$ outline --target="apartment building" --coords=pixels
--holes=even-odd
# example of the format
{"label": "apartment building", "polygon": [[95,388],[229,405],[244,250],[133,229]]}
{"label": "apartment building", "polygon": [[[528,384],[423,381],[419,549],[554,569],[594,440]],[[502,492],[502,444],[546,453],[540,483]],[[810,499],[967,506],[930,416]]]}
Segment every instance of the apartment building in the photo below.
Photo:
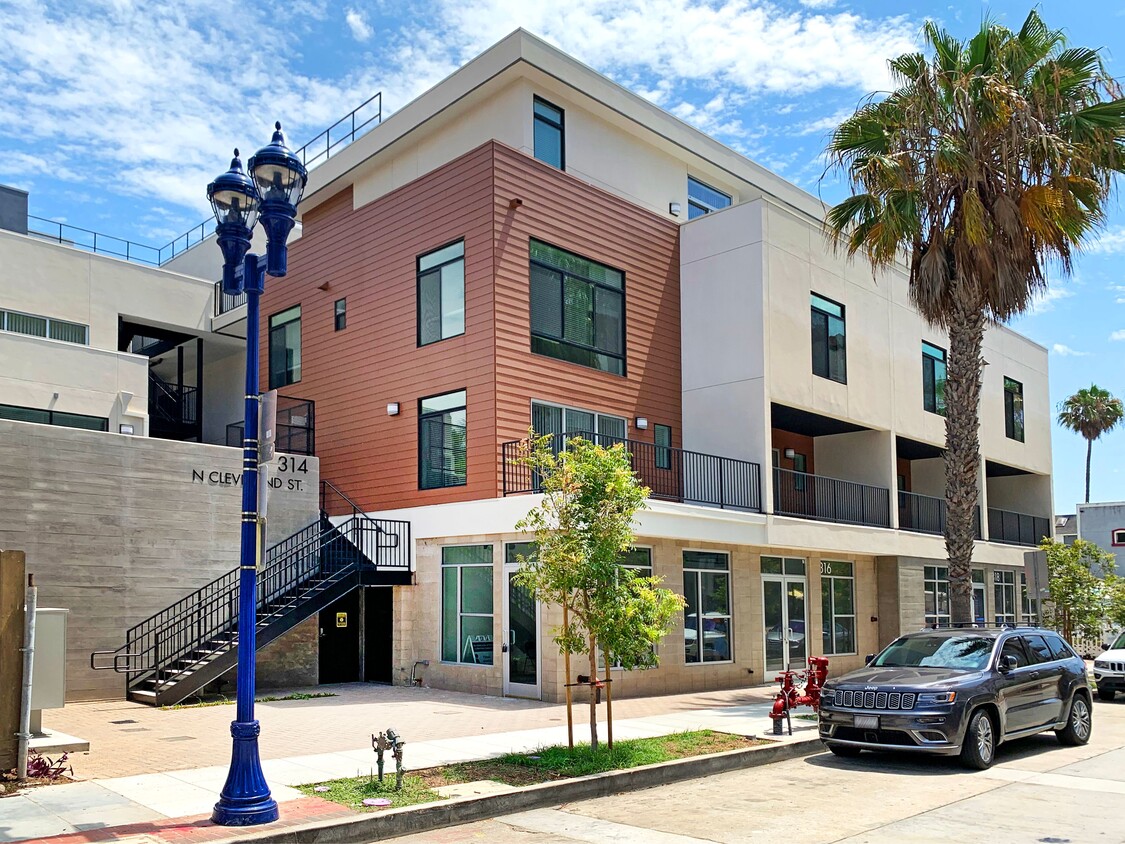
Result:
{"label": "apartment building", "polygon": [[[556,608],[537,606],[510,581],[527,540],[513,526],[535,501],[535,480],[508,459],[529,430],[627,440],[637,473],[653,491],[626,564],[654,574],[687,599],[685,616],[659,647],[659,669],[613,673],[616,695],[730,687],[770,681],[777,670],[813,654],[829,654],[834,671],[848,670],[899,632],[949,617],[943,538],[944,338],[909,307],[904,270],[880,274],[836,256],[824,238],[820,201],[525,32],[516,31],[315,170],[301,208],[303,236],[290,250],[289,276],[271,281],[262,302],[263,365],[274,388],[298,391],[316,403],[321,472],[372,517],[409,521],[415,542],[414,583],[365,590],[380,603],[365,615],[389,632],[393,681],[557,700],[566,680],[550,639]],[[1012,621],[1034,615],[1036,589],[1027,585],[1024,556],[1051,527],[1051,459],[1046,350],[1002,326],[987,332],[974,600],[979,619]],[[336,676],[362,679],[362,663],[344,648]]]}

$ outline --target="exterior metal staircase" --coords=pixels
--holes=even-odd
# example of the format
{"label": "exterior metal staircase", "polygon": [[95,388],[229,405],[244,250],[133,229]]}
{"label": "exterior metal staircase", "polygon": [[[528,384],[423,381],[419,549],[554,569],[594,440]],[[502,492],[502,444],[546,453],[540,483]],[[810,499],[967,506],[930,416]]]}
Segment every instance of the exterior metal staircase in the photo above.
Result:
{"label": "exterior metal staircase", "polygon": [[[321,512],[318,520],[268,549],[258,570],[256,644],[258,650],[361,585],[408,584],[412,581],[410,522],[370,518],[328,482],[322,482]],[[127,674],[127,695],[130,700],[157,705],[177,704],[237,665],[239,572],[236,568],[126,631],[126,643],[115,650],[91,653],[90,668]],[[343,517],[330,517],[324,508],[328,497],[334,495],[352,510]]]}

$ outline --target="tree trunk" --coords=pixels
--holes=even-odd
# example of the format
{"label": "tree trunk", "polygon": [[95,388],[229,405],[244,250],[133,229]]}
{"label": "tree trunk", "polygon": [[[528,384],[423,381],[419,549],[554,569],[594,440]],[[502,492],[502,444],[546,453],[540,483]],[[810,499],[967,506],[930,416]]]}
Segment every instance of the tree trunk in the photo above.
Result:
{"label": "tree trunk", "polygon": [[1090,503],[1091,471],[1091,459],[1093,439],[1088,439],[1088,444],[1086,460],[1086,474],[1085,478],[1086,482],[1085,487],[1085,503]]}
{"label": "tree trunk", "polygon": [[966,624],[973,622],[971,569],[975,535],[974,520],[979,495],[978,482],[980,461],[979,440],[979,407],[981,390],[982,348],[985,320],[974,296],[967,295],[962,281],[962,295],[955,297],[949,328],[950,352],[945,390],[946,402],[946,440],[945,465],[946,487],[946,516],[945,537],[949,568],[951,623]]}
{"label": "tree trunk", "polygon": [[596,751],[598,747],[597,714],[597,652],[595,638],[591,635],[589,639],[590,669],[590,681],[589,692],[590,714],[591,750]]}

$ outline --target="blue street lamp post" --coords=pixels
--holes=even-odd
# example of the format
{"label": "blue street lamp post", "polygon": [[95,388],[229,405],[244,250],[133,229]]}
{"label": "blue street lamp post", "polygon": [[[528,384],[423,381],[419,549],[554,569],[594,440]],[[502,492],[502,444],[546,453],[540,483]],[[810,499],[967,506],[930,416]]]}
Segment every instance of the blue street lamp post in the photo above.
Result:
{"label": "blue street lamp post", "polygon": [[[254,719],[257,577],[261,525],[258,512],[259,450],[259,298],[264,289],[265,276],[283,277],[287,270],[287,241],[307,179],[307,168],[285,145],[279,122],[271,142],[249,159],[249,175],[243,170],[237,148],[229,170],[207,186],[207,195],[215,213],[217,241],[224,258],[222,288],[227,294],[247,293],[246,375],[242,483],[236,720],[231,723],[233,749],[228,777],[211,818],[218,825],[239,826],[262,824],[278,820],[278,810],[262,771],[258,747],[259,723]],[[253,229],[259,218],[268,237],[266,258],[249,253]]]}

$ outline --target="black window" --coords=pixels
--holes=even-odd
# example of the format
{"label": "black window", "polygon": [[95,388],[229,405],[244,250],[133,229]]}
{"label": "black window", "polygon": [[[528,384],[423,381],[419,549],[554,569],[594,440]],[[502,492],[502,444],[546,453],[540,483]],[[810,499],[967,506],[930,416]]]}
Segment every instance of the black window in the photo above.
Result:
{"label": "black window", "polygon": [[560,169],[565,169],[564,140],[564,114],[563,110],[536,96],[533,104],[534,120],[534,154],[535,158]]}
{"label": "black window", "polygon": [[334,302],[334,326],[336,331],[343,330],[346,326],[346,298],[337,300]]}
{"label": "black window", "polygon": [[1073,651],[1064,641],[1061,637],[1056,634],[1048,634],[1044,636],[1051,650],[1053,658],[1061,660],[1075,658],[1076,654]]}
{"label": "black window", "polygon": [[7,405],[0,405],[0,419],[4,419],[99,431],[108,431],[108,419],[106,418],[64,412]]}
{"label": "black window", "polygon": [[301,380],[301,308],[299,305],[273,315],[269,319],[269,389],[281,388]]}
{"label": "black window", "polygon": [[533,352],[620,375],[625,375],[625,330],[624,273],[535,240],[530,241],[530,297],[531,347]]}
{"label": "black window", "polygon": [[688,220],[694,219],[716,210],[728,207],[732,204],[732,198],[728,195],[717,190],[694,178],[688,176]]}
{"label": "black window", "polygon": [[814,374],[841,383],[847,383],[846,368],[846,354],[844,306],[813,293],[811,297],[812,351],[812,366]]}
{"label": "black window", "polygon": [[419,483],[421,490],[466,485],[467,452],[466,439],[466,390],[453,392],[421,399],[419,403]]}
{"label": "black window", "polygon": [[1010,378],[1004,377],[1004,386],[1005,432],[1008,438],[1024,443],[1024,408],[1022,383]]}
{"label": "black window", "polygon": [[464,334],[464,244],[462,240],[421,256],[417,260],[418,346]]}
{"label": "black window", "polygon": [[1002,660],[1011,655],[1017,659],[1017,668],[1021,668],[1029,665],[1029,659],[1018,637],[1013,637],[1006,640],[1003,645],[1000,658]]}
{"label": "black window", "polygon": [[672,458],[670,449],[672,440],[672,430],[670,426],[657,423],[654,427],[655,457],[655,463],[657,468],[664,469],[671,469],[672,465]]}
{"label": "black window", "polygon": [[922,360],[923,402],[925,411],[945,416],[946,353],[944,349],[923,341],[922,346]]}
{"label": "black window", "polygon": [[1033,661],[1039,663],[1043,663],[1050,662],[1056,659],[1048,645],[1042,636],[1036,635],[1023,635],[1025,647]]}

